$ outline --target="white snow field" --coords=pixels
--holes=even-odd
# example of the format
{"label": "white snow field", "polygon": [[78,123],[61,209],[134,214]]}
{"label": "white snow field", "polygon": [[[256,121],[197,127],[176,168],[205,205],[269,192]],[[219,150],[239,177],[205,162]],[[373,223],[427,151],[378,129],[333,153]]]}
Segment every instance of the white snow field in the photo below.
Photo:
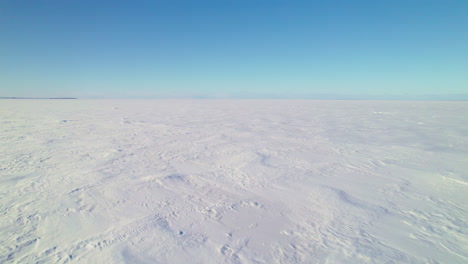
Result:
{"label": "white snow field", "polygon": [[0,263],[468,263],[468,102],[328,101],[297,100],[0,100]]}

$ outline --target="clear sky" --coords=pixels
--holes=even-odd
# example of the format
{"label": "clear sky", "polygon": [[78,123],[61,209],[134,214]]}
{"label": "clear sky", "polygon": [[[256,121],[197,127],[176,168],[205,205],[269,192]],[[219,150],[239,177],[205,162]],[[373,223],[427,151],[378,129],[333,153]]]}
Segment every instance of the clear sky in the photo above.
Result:
{"label": "clear sky", "polygon": [[275,0],[109,1],[87,0],[0,0],[0,96],[71,96],[85,98],[157,98],[162,97],[225,98],[312,98],[445,99],[468,99],[468,0],[343,0],[313,1]]}

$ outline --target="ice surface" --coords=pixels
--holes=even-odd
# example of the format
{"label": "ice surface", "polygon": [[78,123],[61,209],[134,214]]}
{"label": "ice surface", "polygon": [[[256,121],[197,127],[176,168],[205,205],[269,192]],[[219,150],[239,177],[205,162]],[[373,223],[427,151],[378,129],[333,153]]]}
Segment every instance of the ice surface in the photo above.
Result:
{"label": "ice surface", "polygon": [[468,173],[468,102],[313,101],[290,100],[1,100],[0,105],[0,263],[380,263],[468,263]]}

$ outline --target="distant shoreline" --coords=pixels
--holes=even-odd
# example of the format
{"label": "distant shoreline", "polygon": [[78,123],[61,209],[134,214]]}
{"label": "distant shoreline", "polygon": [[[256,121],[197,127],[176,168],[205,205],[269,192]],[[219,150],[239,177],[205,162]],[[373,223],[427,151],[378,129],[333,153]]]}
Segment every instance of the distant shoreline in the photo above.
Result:
{"label": "distant shoreline", "polygon": [[[325,101],[390,101],[413,102],[464,102],[468,101],[468,99],[463,98],[459,99],[445,98],[440,99],[420,98],[392,98],[388,99],[376,98],[306,98],[267,98],[269,97],[261,98],[224,98],[196,97],[192,98],[188,97],[178,97],[140,98],[107,98],[81,98],[85,100],[302,100]],[[49,100],[76,100],[80,98],[71,97],[4,97],[0,97],[0,99],[18,99]]]}
{"label": "distant shoreline", "polygon": [[48,98],[44,98],[28,97],[0,97],[0,99],[77,99],[79,98],[67,97],[60,97]]}

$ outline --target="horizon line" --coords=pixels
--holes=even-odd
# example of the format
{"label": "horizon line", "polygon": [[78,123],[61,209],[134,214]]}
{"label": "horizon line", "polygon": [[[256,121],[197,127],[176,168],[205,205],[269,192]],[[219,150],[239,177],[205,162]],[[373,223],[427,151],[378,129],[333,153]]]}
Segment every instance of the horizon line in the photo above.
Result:
{"label": "horizon line", "polygon": [[14,100],[304,100],[327,101],[435,101],[433,102],[441,101],[468,101],[468,98],[454,99],[456,98],[443,98],[439,99],[433,98],[344,98],[340,97],[332,98],[297,97],[228,97],[80,97],[12,97],[0,97],[0,99],[9,100],[7,99]]}

